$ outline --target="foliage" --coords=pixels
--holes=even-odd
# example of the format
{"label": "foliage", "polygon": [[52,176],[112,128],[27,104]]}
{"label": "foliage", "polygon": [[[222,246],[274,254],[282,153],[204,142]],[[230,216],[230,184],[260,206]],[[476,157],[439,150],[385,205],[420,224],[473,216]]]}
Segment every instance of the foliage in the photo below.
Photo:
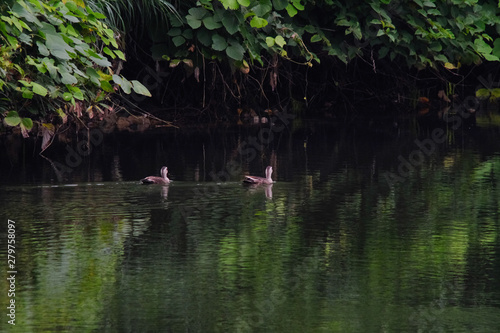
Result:
{"label": "foliage", "polygon": [[[97,107],[113,89],[112,84],[119,84],[126,93],[150,94],[138,81],[129,81],[108,69],[113,58],[115,64],[123,61],[126,54],[142,66],[127,69],[134,75],[146,65],[154,63],[156,71],[162,71],[161,60],[173,68],[181,64],[197,81],[214,82],[210,88],[216,94],[205,94],[237,97],[240,104],[241,92],[246,89],[249,98],[254,99],[256,90],[265,95],[264,81],[273,92],[280,84],[309,85],[310,76],[297,76],[297,72],[303,73],[311,67],[320,67],[321,77],[317,82],[326,82],[326,71],[337,71],[361,60],[377,73],[383,63],[390,63],[391,76],[397,77],[399,69],[415,68],[459,72],[460,66],[500,60],[500,11],[497,0],[355,0],[347,2],[336,0],[154,0],[146,1],[124,0],[86,0],[60,1],[48,0],[12,0],[0,7],[2,16],[0,27],[0,89],[6,98],[20,103],[1,102],[0,111],[16,110],[22,113],[28,111],[43,117],[52,110],[62,110],[66,102],[75,107],[83,101],[99,114]],[[185,85],[176,84],[184,78],[168,78],[175,84],[163,88],[178,99],[178,92],[187,90]],[[335,77],[331,86],[339,87],[338,81],[351,79]],[[292,87],[283,89],[292,95]],[[316,88],[316,94],[328,94]],[[236,76],[236,69],[240,70],[243,76]],[[302,88],[300,99],[306,98]],[[255,80],[246,80],[246,74]],[[254,83],[253,91],[247,87]]]}
{"label": "foliage", "polygon": [[[104,102],[108,94],[114,92],[113,84],[119,85],[126,93],[130,93],[132,88],[138,94],[150,95],[147,90],[139,81],[129,81],[111,70],[112,64],[107,57],[117,61],[125,61],[125,54],[119,49],[113,31],[103,24],[104,15],[93,11],[84,5],[83,1],[62,1],[18,0],[1,7],[0,38],[0,90],[2,97],[0,104],[0,111],[16,110],[6,114],[5,123],[11,126],[20,125],[25,137],[33,124],[30,117],[35,117],[43,121],[49,121],[54,117],[60,116],[65,120],[67,116],[63,109],[80,113],[84,108],[92,117],[94,113],[103,113],[102,107],[107,107]],[[18,120],[18,112],[28,115]]]}
{"label": "foliage", "polygon": [[406,65],[420,67],[445,65],[450,70],[465,64],[478,63],[482,58],[491,61],[498,61],[500,56],[500,41],[496,30],[500,20],[498,2],[491,0],[480,3],[476,1],[406,0],[375,0],[369,1],[359,0],[346,3],[335,0],[223,0],[219,1],[203,0],[199,1],[187,1],[192,5],[185,11],[180,13],[182,21],[171,19],[171,28],[165,37],[166,47],[156,49],[168,49],[166,59],[187,57],[195,60],[197,56],[194,46],[205,58],[223,60],[227,59],[241,65],[244,58],[263,66],[262,54],[278,54],[285,58],[302,58],[302,62],[311,65],[314,61],[319,62],[321,57],[333,57],[347,63],[356,57],[375,59],[389,58],[393,60],[399,57],[406,60]]}

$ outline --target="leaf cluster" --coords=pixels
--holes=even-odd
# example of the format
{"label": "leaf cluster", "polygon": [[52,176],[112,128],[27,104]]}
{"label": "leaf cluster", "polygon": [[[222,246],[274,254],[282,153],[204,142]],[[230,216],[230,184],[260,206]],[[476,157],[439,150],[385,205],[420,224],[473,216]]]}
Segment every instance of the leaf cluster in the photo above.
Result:
{"label": "leaf cluster", "polygon": [[[96,106],[95,110],[102,112],[101,108],[97,107],[98,102],[102,104],[108,94],[116,92],[112,84],[119,84],[127,94],[132,87],[136,93],[148,95],[149,93],[141,83],[127,80],[121,76],[113,75],[111,68],[112,64],[108,58],[121,61],[125,60],[125,55],[119,48],[113,31],[102,22],[105,16],[88,8],[81,0],[69,1],[15,0],[10,7],[2,6],[0,14],[0,92],[2,96],[0,103],[0,112],[15,109],[40,119],[56,115],[66,117],[61,107],[68,104],[74,106],[79,102]],[[30,129],[29,122],[17,121],[18,112],[5,113],[5,123],[12,126],[19,124],[24,125],[26,129]]]}
{"label": "leaf cluster", "polygon": [[407,66],[420,68],[444,66],[452,69],[464,64],[478,63],[483,60],[500,61],[500,41],[499,37],[500,13],[498,3],[494,0],[479,1],[439,0],[356,0],[347,2],[334,0],[201,0],[191,2],[186,10],[178,13],[182,20],[171,20],[171,27],[168,32],[169,39],[162,48],[164,59],[181,58],[185,57],[196,60],[195,48],[207,59],[229,60],[241,65],[244,59],[263,65],[262,56],[266,54],[274,54],[310,65],[325,57],[333,57],[347,64],[357,56],[373,60],[388,58],[392,60],[403,59]]}

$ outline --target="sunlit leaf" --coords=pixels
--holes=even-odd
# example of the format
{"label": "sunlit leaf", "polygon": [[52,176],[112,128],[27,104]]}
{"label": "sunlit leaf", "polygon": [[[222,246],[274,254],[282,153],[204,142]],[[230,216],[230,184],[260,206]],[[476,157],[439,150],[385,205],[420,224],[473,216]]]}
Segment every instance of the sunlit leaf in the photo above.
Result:
{"label": "sunlit leaf", "polygon": [[131,83],[132,83],[132,87],[135,93],[146,96],[151,97],[151,94],[147,88],[140,82],[136,80],[132,80]]}
{"label": "sunlit leaf", "polygon": [[126,58],[123,52],[119,50],[114,50],[114,53],[122,60],[126,60]]}
{"label": "sunlit leaf", "polygon": [[270,47],[274,46],[275,42],[275,39],[272,37],[268,37],[270,36],[266,37],[266,43],[269,48],[272,48]]}
{"label": "sunlit leaf", "polygon": [[74,97],[73,96],[72,94],[68,92],[64,92],[63,95],[63,99],[66,101],[72,101],[70,100]]}
{"label": "sunlit leaf", "polygon": [[21,119],[16,111],[9,111],[4,119],[4,121],[7,125],[12,126],[16,126],[21,123]]}
{"label": "sunlit leaf", "polygon": [[287,12],[290,17],[294,17],[298,12],[297,10],[292,4],[288,4],[288,7],[287,5],[286,10]]}
{"label": "sunlit leaf", "polygon": [[318,34],[316,34],[311,37],[311,42],[318,42],[322,40],[322,37]]}
{"label": "sunlit leaf", "polygon": [[280,35],[278,35],[275,39],[276,44],[280,46],[281,47],[283,47],[286,43],[286,42],[282,36]]}
{"label": "sunlit leaf", "polygon": [[239,5],[237,0],[220,0],[220,1],[226,10],[227,9],[235,10],[239,8]]}
{"label": "sunlit leaf", "polygon": [[112,50],[107,47],[104,47],[103,50],[104,53],[108,55],[113,59],[117,58],[116,57],[116,56]]}
{"label": "sunlit leaf", "polygon": [[32,91],[29,89],[28,88],[24,88],[22,91],[22,97],[26,99],[32,99],[34,95],[33,91]]}
{"label": "sunlit leaf", "polygon": [[46,96],[48,92],[48,90],[46,88],[39,84],[35,82],[32,82],[32,86],[33,92],[41,96]]}
{"label": "sunlit leaf", "polygon": [[21,125],[25,127],[27,130],[31,130],[33,126],[33,122],[31,118],[25,117],[23,118],[21,118]]}
{"label": "sunlit leaf", "polygon": [[264,19],[257,16],[254,16],[250,22],[250,26],[254,28],[262,28],[268,25],[268,21]]}
{"label": "sunlit leaf", "polygon": [[103,80],[102,79],[100,85],[103,90],[109,93],[115,92],[114,91],[113,86],[107,81]]}

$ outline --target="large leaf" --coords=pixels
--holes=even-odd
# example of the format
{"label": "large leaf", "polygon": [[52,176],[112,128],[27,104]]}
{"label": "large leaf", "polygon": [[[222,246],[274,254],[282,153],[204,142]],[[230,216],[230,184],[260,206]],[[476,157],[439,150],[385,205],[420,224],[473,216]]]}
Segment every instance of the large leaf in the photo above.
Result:
{"label": "large leaf", "polygon": [[89,67],[86,69],[86,73],[88,77],[89,77],[91,82],[95,84],[96,86],[100,87],[101,83],[100,82],[100,77],[96,70],[94,68],[90,67]]}
{"label": "large leaf", "polygon": [[200,28],[202,23],[203,22],[199,19],[191,15],[187,15],[186,18],[188,24],[191,28],[196,29]]}
{"label": "large leaf", "polygon": [[251,8],[253,12],[256,16],[263,17],[267,15],[272,9],[272,5],[270,0],[266,0],[262,1],[258,1],[260,2],[255,6]]}
{"label": "large leaf", "polygon": [[250,26],[254,28],[262,28],[268,25],[268,21],[264,19],[257,16],[254,16],[250,22]]}
{"label": "large leaf", "polygon": [[213,45],[212,43],[212,48],[217,51],[222,51],[226,49],[228,45],[224,37],[221,36],[217,34],[214,34],[212,37]]}
{"label": "large leaf", "polygon": [[41,96],[46,96],[48,92],[48,90],[43,86],[35,82],[32,82],[32,86],[33,92]]}
{"label": "large leaf", "polygon": [[183,36],[176,36],[172,38],[172,41],[176,47],[178,47],[184,44],[185,44],[186,40]]}
{"label": "large leaf", "polygon": [[245,52],[244,48],[239,43],[235,42],[232,42],[230,46],[226,48],[226,54],[231,58],[235,60],[241,61]]}
{"label": "large leaf", "polygon": [[203,19],[203,23],[205,27],[209,30],[214,30],[219,28],[222,27],[222,24],[216,20],[214,16],[208,16]]}
{"label": "large leaf", "polygon": [[190,15],[198,20],[202,20],[209,12],[204,8],[198,7],[192,7],[194,8],[190,8],[188,12]]}
{"label": "large leaf", "polygon": [[21,125],[25,127],[27,130],[31,130],[33,126],[33,122],[31,118],[23,117],[25,118],[21,118]]}
{"label": "large leaf", "polygon": [[140,82],[136,80],[132,80],[131,83],[132,83],[132,87],[135,93],[146,96],[150,97],[152,96],[148,89]]}
{"label": "large leaf", "polygon": [[231,15],[224,15],[222,19],[222,23],[227,31],[232,35],[238,31],[239,29],[239,22],[237,18],[235,16]]}
{"label": "large leaf", "polygon": [[289,2],[289,0],[272,0],[273,4],[275,10],[282,10],[286,8]]}
{"label": "large leaf", "polygon": [[220,0],[220,1],[226,10],[227,9],[235,10],[239,9],[239,5],[237,0]]}
{"label": "large leaf", "polygon": [[4,119],[4,121],[7,125],[12,126],[16,126],[20,124],[21,123],[21,119],[16,111],[9,111]]}

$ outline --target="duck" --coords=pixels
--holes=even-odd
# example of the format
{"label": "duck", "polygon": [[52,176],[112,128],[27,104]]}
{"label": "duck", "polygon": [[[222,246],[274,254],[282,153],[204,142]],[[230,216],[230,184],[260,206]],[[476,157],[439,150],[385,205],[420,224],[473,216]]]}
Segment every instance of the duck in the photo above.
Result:
{"label": "duck", "polygon": [[142,179],[141,178],[141,183],[144,184],[160,184],[164,185],[168,184],[172,181],[167,177],[168,169],[166,166],[163,166],[160,171],[161,177],[155,176],[149,176]]}
{"label": "duck", "polygon": [[274,182],[271,177],[272,173],[273,170],[271,166],[267,166],[265,173],[266,177],[252,176],[245,176],[245,178],[242,183],[251,184],[273,184]]}

